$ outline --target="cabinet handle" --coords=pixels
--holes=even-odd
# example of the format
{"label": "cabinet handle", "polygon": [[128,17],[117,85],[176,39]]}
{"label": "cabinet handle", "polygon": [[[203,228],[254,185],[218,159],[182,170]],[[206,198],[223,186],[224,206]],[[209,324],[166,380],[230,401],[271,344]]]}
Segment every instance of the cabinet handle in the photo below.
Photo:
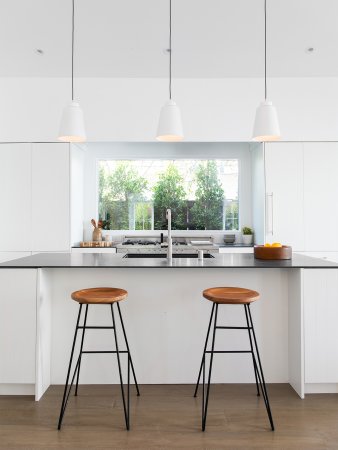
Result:
{"label": "cabinet handle", "polygon": [[269,234],[273,235],[273,193],[267,193],[266,196],[266,233]]}

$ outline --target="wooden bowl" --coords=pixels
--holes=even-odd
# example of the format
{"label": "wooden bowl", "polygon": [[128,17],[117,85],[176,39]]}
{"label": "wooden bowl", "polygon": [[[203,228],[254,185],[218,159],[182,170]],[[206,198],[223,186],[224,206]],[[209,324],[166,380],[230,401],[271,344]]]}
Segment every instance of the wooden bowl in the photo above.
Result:
{"label": "wooden bowl", "polygon": [[276,247],[266,247],[262,245],[255,245],[254,248],[254,257],[258,259],[273,260],[282,260],[291,259],[292,257],[292,247],[288,246]]}

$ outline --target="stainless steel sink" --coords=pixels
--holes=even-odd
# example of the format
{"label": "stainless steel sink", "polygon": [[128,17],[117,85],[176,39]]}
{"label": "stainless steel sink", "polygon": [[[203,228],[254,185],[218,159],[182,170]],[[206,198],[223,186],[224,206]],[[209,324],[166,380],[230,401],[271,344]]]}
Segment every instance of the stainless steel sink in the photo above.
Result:
{"label": "stainless steel sink", "polygon": [[[128,253],[122,258],[167,258],[167,254],[155,253]],[[197,258],[199,254],[195,253],[173,253],[172,256],[174,258]],[[206,258],[214,258],[214,256],[213,255],[208,253],[204,253],[203,257]]]}

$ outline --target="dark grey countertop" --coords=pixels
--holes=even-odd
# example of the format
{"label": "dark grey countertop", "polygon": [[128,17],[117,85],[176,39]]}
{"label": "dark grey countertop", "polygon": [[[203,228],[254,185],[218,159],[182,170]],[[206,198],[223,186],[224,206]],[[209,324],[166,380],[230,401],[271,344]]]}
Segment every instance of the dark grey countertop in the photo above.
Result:
{"label": "dark grey countertop", "polygon": [[338,268],[338,263],[331,262],[326,260],[295,254],[291,260],[263,260],[255,259],[253,254],[245,253],[240,253],[216,254],[215,258],[205,259],[201,261],[196,258],[174,258],[171,265],[166,258],[130,258],[132,259],[123,258],[124,254],[103,254],[95,253],[91,254],[81,253],[41,253],[35,255],[9,261],[0,264],[0,268],[91,268],[200,268],[210,269],[215,268],[311,268]]}

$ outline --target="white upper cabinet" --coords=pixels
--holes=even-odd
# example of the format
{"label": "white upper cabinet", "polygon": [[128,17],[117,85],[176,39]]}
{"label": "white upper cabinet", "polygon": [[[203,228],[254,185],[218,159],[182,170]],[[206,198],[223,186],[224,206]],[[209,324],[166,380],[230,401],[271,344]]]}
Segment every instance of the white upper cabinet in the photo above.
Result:
{"label": "white upper cabinet", "polygon": [[319,143],[304,143],[304,213],[305,235],[305,244],[306,250],[319,251],[338,251],[338,147],[338,143]]}
{"label": "white upper cabinet", "polygon": [[1,212],[0,229],[0,251],[29,251],[31,247],[31,144],[0,144],[0,208]]}
{"label": "white upper cabinet", "polygon": [[32,251],[38,252],[41,251],[70,251],[70,159],[69,144],[33,144],[32,153]]}
{"label": "white upper cabinet", "polygon": [[[60,251],[70,251],[70,179],[69,144],[29,144],[25,143],[9,144],[0,144],[0,206],[1,210],[0,233],[0,252]],[[7,259],[12,259],[7,253]]]}
{"label": "white upper cabinet", "polygon": [[267,242],[279,242],[286,245],[291,245],[294,250],[302,251],[305,247],[304,230],[303,182],[303,143],[273,143],[265,145],[266,202],[266,212],[265,237]]}

